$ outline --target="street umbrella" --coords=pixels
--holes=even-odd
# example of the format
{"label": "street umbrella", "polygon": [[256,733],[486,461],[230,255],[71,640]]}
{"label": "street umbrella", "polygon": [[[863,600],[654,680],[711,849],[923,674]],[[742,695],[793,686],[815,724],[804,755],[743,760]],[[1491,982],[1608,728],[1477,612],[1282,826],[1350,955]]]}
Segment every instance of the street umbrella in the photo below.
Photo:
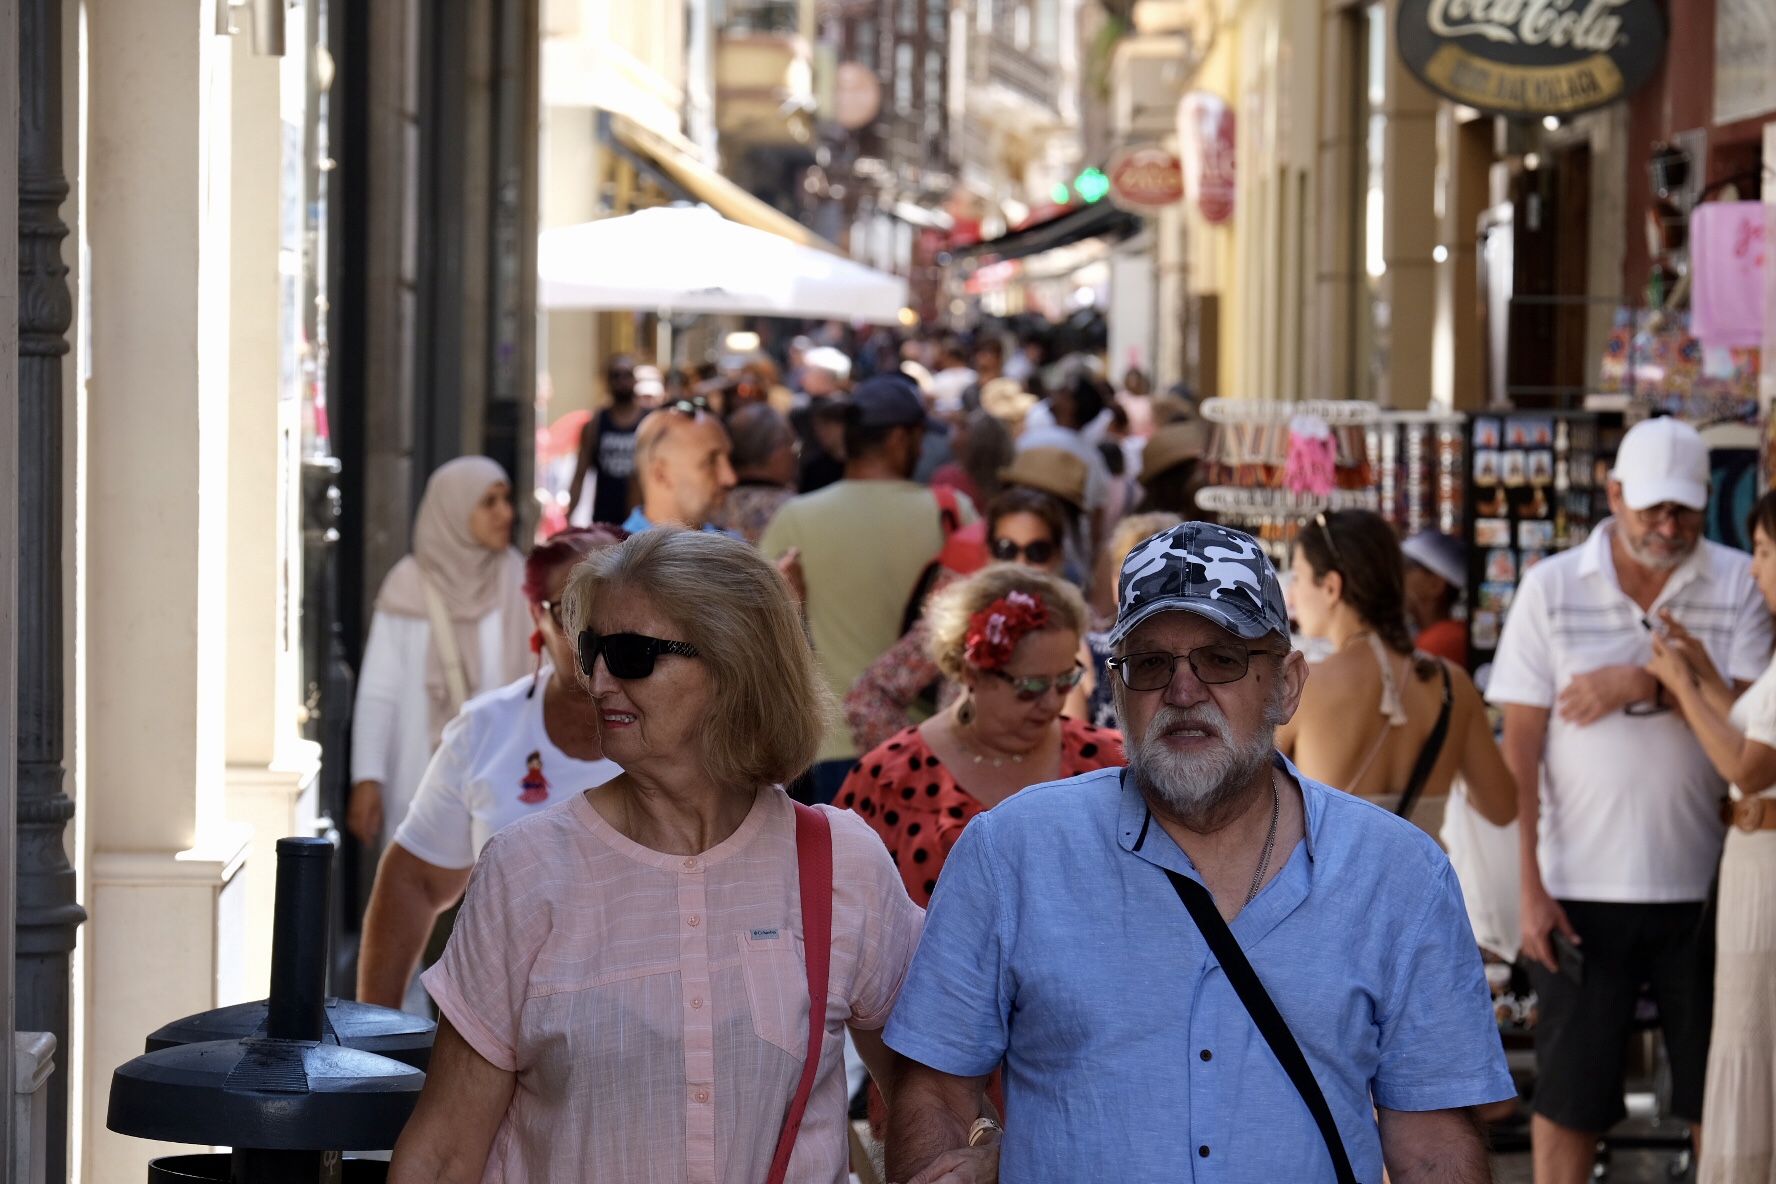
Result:
{"label": "street umbrella", "polygon": [[706,207],[675,206],[646,209],[633,214],[543,231],[538,242],[539,303],[546,310],[654,310],[675,314],[706,313],[829,319],[876,323],[896,323],[907,298],[905,281],[839,256],[725,219]]}

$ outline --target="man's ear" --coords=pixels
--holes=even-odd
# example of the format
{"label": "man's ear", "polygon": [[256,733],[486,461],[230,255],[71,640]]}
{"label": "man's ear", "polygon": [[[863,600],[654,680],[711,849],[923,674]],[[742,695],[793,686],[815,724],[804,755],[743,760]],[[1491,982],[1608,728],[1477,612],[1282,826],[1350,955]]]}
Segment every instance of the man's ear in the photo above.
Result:
{"label": "man's ear", "polygon": [[1310,671],[1309,665],[1304,654],[1297,650],[1291,650],[1283,659],[1279,676],[1279,691],[1275,705],[1277,718],[1271,722],[1279,726],[1290,722],[1299,708]]}

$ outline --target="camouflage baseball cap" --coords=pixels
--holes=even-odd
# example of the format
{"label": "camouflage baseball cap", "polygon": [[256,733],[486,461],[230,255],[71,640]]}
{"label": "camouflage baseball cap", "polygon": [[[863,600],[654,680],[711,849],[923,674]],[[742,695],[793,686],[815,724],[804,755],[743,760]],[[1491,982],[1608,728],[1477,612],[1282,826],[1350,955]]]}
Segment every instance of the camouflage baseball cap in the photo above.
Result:
{"label": "camouflage baseball cap", "polygon": [[1250,641],[1276,633],[1289,636],[1288,612],[1275,568],[1257,540],[1244,533],[1206,522],[1189,521],[1147,538],[1130,553],[1120,573],[1118,616],[1109,641],[1117,646],[1141,623],[1163,611],[1193,612]]}

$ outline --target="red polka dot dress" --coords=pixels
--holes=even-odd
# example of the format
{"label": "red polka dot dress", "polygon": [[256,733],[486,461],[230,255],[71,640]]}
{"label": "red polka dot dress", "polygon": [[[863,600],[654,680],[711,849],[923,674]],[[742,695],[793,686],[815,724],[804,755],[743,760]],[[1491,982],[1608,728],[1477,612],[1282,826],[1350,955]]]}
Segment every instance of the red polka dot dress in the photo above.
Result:
{"label": "red polka dot dress", "polygon": [[[927,907],[944,861],[969,820],[987,808],[957,783],[956,779],[931,750],[915,726],[900,731],[861,759],[841,788],[834,804],[855,810],[881,835],[914,902]],[[1068,718],[1062,718],[1061,779],[1126,762],[1121,734]]]}

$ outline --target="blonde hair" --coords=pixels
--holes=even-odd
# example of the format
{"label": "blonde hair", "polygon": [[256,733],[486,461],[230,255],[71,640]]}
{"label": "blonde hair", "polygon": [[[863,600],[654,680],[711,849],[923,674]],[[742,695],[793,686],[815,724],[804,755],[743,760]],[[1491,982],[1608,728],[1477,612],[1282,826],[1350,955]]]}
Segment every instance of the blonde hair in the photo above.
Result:
{"label": "blonde hair", "polygon": [[1106,555],[1110,562],[1114,573],[1118,572],[1130,553],[1145,539],[1181,524],[1183,520],[1178,514],[1162,511],[1156,511],[1126,517],[1119,522],[1113,530],[1105,547]]}
{"label": "blonde hair", "polygon": [[722,535],[667,527],[636,534],[621,544],[595,552],[575,568],[564,597],[564,621],[572,639],[589,627],[593,606],[623,595],[638,596],[673,622],[673,638],[693,645],[713,678],[714,701],[702,731],[704,768],[718,784],[749,789],[765,784],[787,784],[811,767],[837,704],[818,668],[784,579],[752,546]]}
{"label": "blonde hair", "polygon": [[928,652],[946,678],[959,680],[966,667],[964,654],[970,618],[996,601],[1014,592],[1023,592],[1039,600],[1049,611],[1048,630],[1063,629],[1082,636],[1087,626],[1087,609],[1077,589],[1062,579],[1031,568],[1009,563],[992,565],[936,594],[925,608],[924,619],[930,634]]}
{"label": "blonde hair", "polygon": [[1093,602],[1103,614],[1115,614],[1121,567],[1129,555],[1145,539],[1178,525],[1184,520],[1179,516],[1165,510],[1127,516],[1119,521],[1108,537],[1099,556],[1092,584]]}

